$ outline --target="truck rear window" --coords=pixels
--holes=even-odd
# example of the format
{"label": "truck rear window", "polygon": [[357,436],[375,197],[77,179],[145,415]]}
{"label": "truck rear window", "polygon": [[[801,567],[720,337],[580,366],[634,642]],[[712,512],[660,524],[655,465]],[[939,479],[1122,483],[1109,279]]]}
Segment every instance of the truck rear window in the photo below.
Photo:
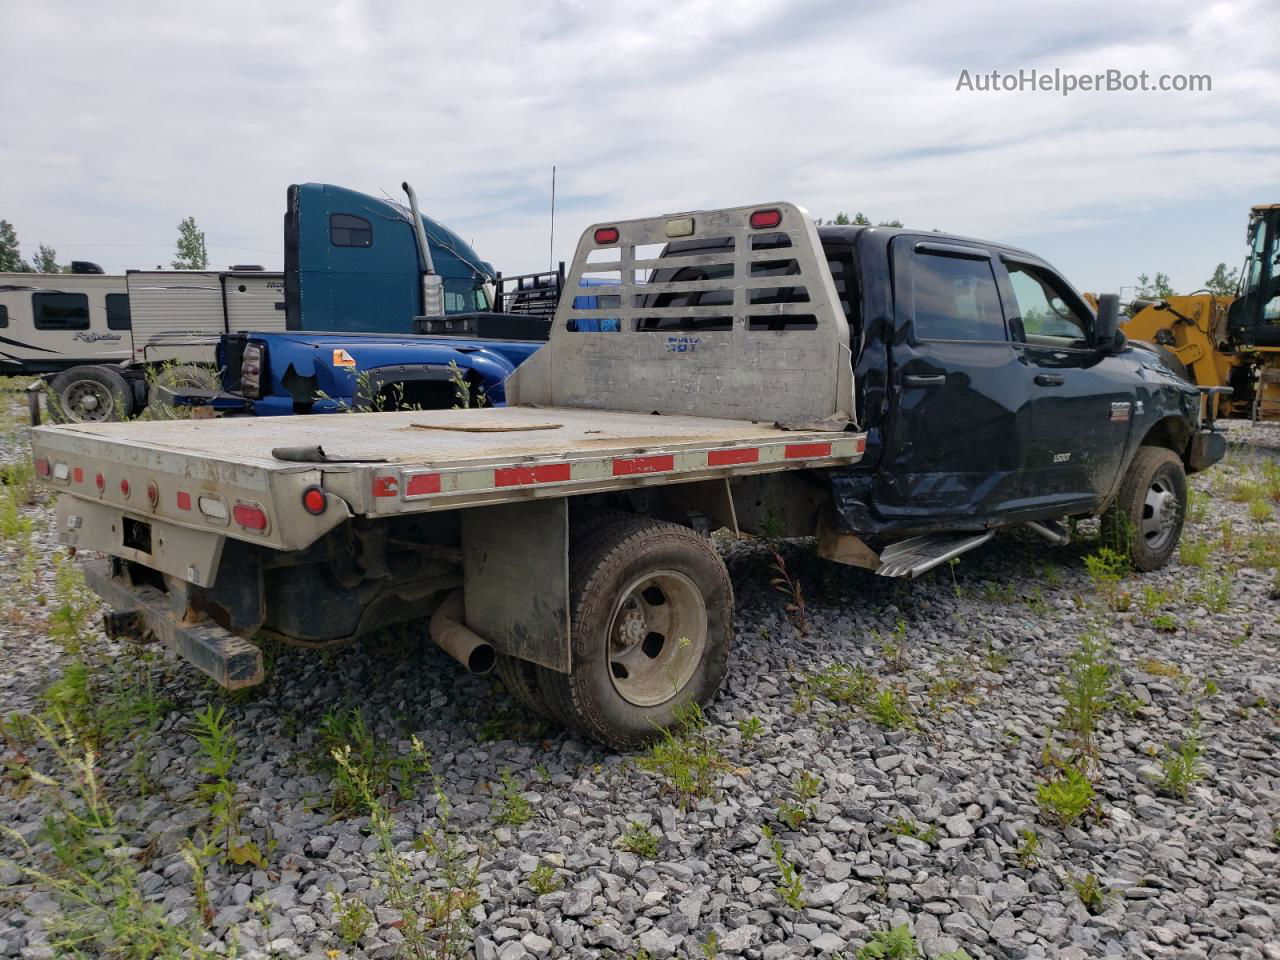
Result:
{"label": "truck rear window", "polygon": [[980,341],[1006,341],[1007,337],[993,270],[988,260],[926,253],[919,253],[914,257],[911,269],[915,334],[918,339]]}

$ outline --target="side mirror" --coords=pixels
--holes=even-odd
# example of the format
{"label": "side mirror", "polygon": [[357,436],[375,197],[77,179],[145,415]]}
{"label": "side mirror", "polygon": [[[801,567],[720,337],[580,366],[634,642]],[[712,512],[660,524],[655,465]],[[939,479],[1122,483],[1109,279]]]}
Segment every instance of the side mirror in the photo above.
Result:
{"label": "side mirror", "polygon": [[1124,343],[1123,335],[1118,331],[1119,315],[1119,297],[1115,294],[1103,294],[1098,297],[1098,305],[1094,330],[1095,344],[1100,352],[1111,352]]}

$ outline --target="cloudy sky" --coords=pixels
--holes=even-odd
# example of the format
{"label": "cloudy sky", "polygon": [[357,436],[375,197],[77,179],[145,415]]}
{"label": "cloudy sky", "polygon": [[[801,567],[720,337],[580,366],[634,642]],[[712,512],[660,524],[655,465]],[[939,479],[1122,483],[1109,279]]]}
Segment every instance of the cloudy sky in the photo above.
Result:
{"label": "cloudy sky", "polygon": [[[674,3],[528,2],[245,2],[85,4],[68,0],[0,0],[0,217],[15,224],[27,256],[43,241],[64,259],[92,259],[113,271],[169,263],[178,219],[193,214],[206,232],[213,263],[281,263],[281,224],[287,184],[317,180],[395,196],[402,179],[414,182],[425,210],[472,241],[481,255],[508,273],[547,265],[551,166],[559,168],[555,256],[567,259],[581,230],[592,221],[776,199],[792,200],[827,218],[841,210],[1025,245],[1053,261],[1082,289],[1117,290],[1143,272],[1167,271],[1179,289],[1198,288],[1218,261],[1241,262],[1246,211],[1252,203],[1280,201],[1280,5],[1270,1],[1015,3],[686,0]],[[1212,92],[957,92],[960,75],[1034,69],[1090,73],[1211,74]]]}

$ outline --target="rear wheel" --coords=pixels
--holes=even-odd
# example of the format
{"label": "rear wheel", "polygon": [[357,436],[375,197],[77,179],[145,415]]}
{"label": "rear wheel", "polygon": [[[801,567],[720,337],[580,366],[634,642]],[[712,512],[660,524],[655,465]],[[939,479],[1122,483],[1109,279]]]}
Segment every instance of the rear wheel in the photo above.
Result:
{"label": "rear wheel", "polygon": [[132,393],[124,377],[113,368],[103,365],[86,365],[63,371],[53,378],[48,391],[46,405],[51,419],[61,422],[104,422],[125,420],[131,416],[134,409]]}
{"label": "rear wheel", "polygon": [[219,378],[212,368],[195,364],[165,365],[152,379],[149,388],[147,403],[147,412],[151,419],[187,419],[190,415],[190,408],[174,406],[166,401],[160,388],[164,387],[171,388],[213,389],[220,386]]}
{"label": "rear wheel", "polygon": [[718,690],[727,670],[733,631],[733,595],[726,567],[708,540],[680,525],[636,517],[609,521],[574,537],[570,550],[572,673],[568,675],[545,669],[538,670],[541,691],[555,715],[607,746],[624,749],[643,745],[678,720],[689,704],[706,704]]}
{"label": "rear wheel", "polygon": [[1139,448],[1123,480],[1115,502],[1102,518],[1102,530],[1104,541],[1127,553],[1134,567],[1141,571],[1152,571],[1164,567],[1177,547],[1185,519],[1187,500],[1187,485],[1183,465],[1177,454],[1167,448],[1144,446]]}

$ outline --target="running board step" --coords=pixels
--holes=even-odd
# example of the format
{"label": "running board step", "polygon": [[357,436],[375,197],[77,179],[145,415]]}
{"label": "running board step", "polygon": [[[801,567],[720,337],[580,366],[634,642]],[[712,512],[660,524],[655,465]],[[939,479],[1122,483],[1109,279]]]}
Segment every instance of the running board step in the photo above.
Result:
{"label": "running board step", "polygon": [[880,565],[876,572],[881,576],[914,578],[945,562],[985,543],[995,535],[994,529],[983,533],[970,535],[934,534],[915,537],[892,544],[882,550],[880,554]]}

